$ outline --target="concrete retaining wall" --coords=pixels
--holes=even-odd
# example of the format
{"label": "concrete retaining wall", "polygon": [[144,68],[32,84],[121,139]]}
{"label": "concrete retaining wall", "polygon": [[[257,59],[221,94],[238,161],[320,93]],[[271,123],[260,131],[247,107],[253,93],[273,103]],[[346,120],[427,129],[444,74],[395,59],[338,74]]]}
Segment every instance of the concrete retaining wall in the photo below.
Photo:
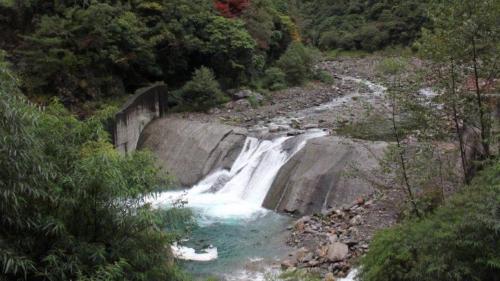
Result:
{"label": "concrete retaining wall", "polygon": [[114,143],[116,148],[122,152],[127,153],[135,150],[142,131],[150,122],[156,118],[162,117],[167,112],[167,100],[168,90],[166,85],[162,83],[158,83],[148,87],[139,89],[138,89],[134,95],[127,101],[116,115],[115,118]]}

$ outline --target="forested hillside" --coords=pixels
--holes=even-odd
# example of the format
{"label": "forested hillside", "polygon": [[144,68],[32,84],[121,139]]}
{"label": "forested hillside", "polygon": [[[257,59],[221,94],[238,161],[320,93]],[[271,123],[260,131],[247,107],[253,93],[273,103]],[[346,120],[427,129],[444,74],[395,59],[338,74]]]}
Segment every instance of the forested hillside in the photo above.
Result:
{"label": "forested hillside", "polygon": [[412,44],[419,36],[421,27],[428,23],[427,8],[428,1],[395,0],[369,1],[359,0],[349,1],[343,0],[339,1],[333,0],[309,0],[301,1],[297,0],[293,2],[295,6],[295,12],[301,19],[300,25],[306,40],[322,49],[334,49],[375,51],[385,47],[394,45],[407,46]]}
{"label": "forested hillside", "polygon": [[156,81],[163,81],[172,89],[178,89],[191,79],[194,71],[203,66],[211,70],[222,91],[243,86],[275,90],[296,82],[296,77],[285,77],[286,72],[298,72],[302,82],[310,74],[299,67],[307,64],[307,54],[292,53],[279,64],[278,60],[292,42],[306,42],[322,49],[366,50],[372,51],[393,45],[409,46],[418,36],[420,28],[427,20],[425,16],[426,2],[400,1],[305,1],[268,0],[174,1],[152,0],[148,1],[71,1],[3,0],[0,4],[0,48],[8,50],[8,56],[22,80],[22,88],[30,98],[47,104],[47,97],[56,96],[67,106],[80,107],[83,102],[93,100],[114,99]]}
{"label": "forested hillside", "polygon": [[197,0],[147,1],[21,1],[0,1],[0,25],[2,40],[0,47],[9,50],[9,59],[15,63],[16,69],[23,78],[23,88],[29,96],[58,96],[64,104],[75,104],[86,100],[119,95],[155,81],[164,81],[174,89],[191,79],[192,72],[202,66],[212,69],[223,89],[237,87],[262,74],[265,67],[281,56],[297,32],[294,22],[279,8],[280,2],[267,0],[217,2]]}

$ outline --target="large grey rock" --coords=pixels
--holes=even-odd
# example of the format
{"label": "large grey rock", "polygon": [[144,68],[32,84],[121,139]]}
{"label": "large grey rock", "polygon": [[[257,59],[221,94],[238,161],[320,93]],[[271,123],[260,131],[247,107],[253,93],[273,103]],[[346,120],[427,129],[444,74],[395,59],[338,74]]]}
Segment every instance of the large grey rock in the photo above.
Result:
{"label": "large grey rock", "polygon": [[343,243],[337,242],[336,242],[329,245],[328,244],[327,257],[330,262],[335,262],[344,260],[347,257],[349,250],[347,245]]}
{"label": "large grey rock", "polygon": [[200,180],[212,171],[219,168],[230,168],[236,158],[242,149],[246,136],[245,129],[214,123],[206,123],[173,118],[160,118],[150,123],[143,131],[140,138],[138,146],[141,149],[149,149],[157,156],[160,166],[175,177],[179,184],[183,186],[191,186]]}
{"label": "large grey rock", "polygon": [[352,203],[357,197],[367,195],[373,192],[373,186],[365,179],[371,177],[378,168],[378,161],[375,157],[380,157],[387,146],[386,142],[373,142],[352,140],[334,136],[328,136],[310,140],[303,149],[293,156],[280,170],[262,206],[273,210],[303,214],[308,214],[321,211],[331,207],[339,207],[343,205]]}

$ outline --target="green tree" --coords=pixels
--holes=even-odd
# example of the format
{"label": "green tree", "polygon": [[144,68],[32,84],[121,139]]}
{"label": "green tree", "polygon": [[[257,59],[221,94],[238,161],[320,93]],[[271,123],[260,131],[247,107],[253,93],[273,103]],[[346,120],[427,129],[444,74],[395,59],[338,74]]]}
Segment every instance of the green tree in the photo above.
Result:
{"label": "green tree", "polygon": [[44,232],[42,226],[48,226],[47,231],[52,231],[51,226],[43,223],[51,218],[46,215],[45,209],[52,204],[52,199],[48,191],[51,175],[51,167],[45,163],[39,145],[31,128],[36,124],[35,111],[27,105],[17,89],[17,81],[9,71],[6,64],[1,56],[0,61],[0,130],[1,135],[0,142],[0,165],[3,167],[0,172],[0,268],[3,277],[13,280],[17,277],[30,276],[36,269],[36,261],[29,255],[30,251],[29,247],[37,242],[36,237],[43,236]]}
{"label": "green tree", "polygon": [[163,72],[163,78],[166,82],[175,87],[180,86],[190,78],[193,71],[202,66],[210,67],[216,74],[224,88],[235,87],[248,80],[253,66],[256,45],[254,40],[246,30],[244,22],[239,19],[228,19],[216,14],[213,8],[213,3],[209,1],[200,1],[177,0],[175,1],[152,1],[147,3],[140,3],[137,7],[140,16],[149,28],[148,39],[154,44],[158,62]]}
{"label": "green tree", "polygon": [[273,91],[282,89],[286,88],[287,83],[286,80],[286,75],[280,68],[276,67],[270,67],[265,71],[264,78],[264,86],[268,89],[272,90]]}
{"label": "green tree", "polygon": [[3,280],[185,280],[185,276],[175,268],[169,245],[178,239],[180,232],[168,232],[168,227],[180,219],[186,227],[190,224],[190,217],[176,209],[166,211],[153,209],[145,200],[145,195],[155,194],[169,184],[166,178],[160,175],[149,152],[139,152],[128,155],[120,155],[109,142],[109,137],[101,122],[110,115],[108,114],[80,121],[66,111],[61,104],[55,103],[43,110],[30,106],[18,91],[15,78],[10,74],[5,63],[0,60],[0,133],[0,163],[4,168],[0,173],[0,270]]}
{"label": "green tree", "polygon": [[312,74],[312,68],[317,59],[317,54],[314,53],[314,51],[306,47],[300,43],[292,43],[285,52],[280,58],[277,62],[277,66],[286,74],[286,80],[289,85],[299,85],[310,78]]}
{"label": "green tree", "polygon": [[494,92],[497,85],[491,82],[498,77],[497,67],[499,60],[498,51],[500,32],[497,22],[500,15],[500,5],[495,1],[434,1],[431,10],[434,29],[430,30],[424,30],[420,48],[425,57],[431,59],[433,65],[431,72],[439,77],[441,100],[446,106],[448,119],[453,121],[462,157],[462,164],[465,182],[469,182],[472,178],[473,164],[474,159],[468,159],[466,151],[468,146],[474,146],[463,138],[467,129],[478,130],[482,149],[482,158],[488,158],[490,154],[491,130],[491,115],[485,101],[486,91]]}
{"label": "green tree", "polygon": [[369,51],[375,51],[391,45],[409,45],[419,37],[421,27],[428,23],[427,12],[427,1],[396,0],[370,1],[338,1],[320,0],[318,1],[292,1],[300,11],[299,15],[302,33],[306,39],[314,45],[326,49],[343,49],[350,50],[359,49]]}
{"label": "green tree", "polygon": [[227,97],[223,94],[213,73],[209,68],[203,67],[195,71],[193,74],[192,80],[188,81],[179,91],[182,98],[182,102],[187,106],[197,110],[207,110],[210,108],[227,101]]}
{"label": "green tree", "polygon": [[477,177],[470,188],[464,190],[449,200],[446,205],[441,207],[433,214],[421,219],[408,220],[395,227],[379,232],[371,243],[370,250],[361,262],[360,279],[364,281],[403,281],[410,280],[435,281],[490,280],[495,281],[500,280],[500,246],[498,242],[500,238],[500,214],[499,210],[500,202],[500,162],[497,160]]}
{"label": "green tree", "polygon": [[66,104],[104,96],[125,94],[125,88],[135,87],[144,83],[146,77],[162,74],[155,62],[155,57],[151,44],[144,39],[146,27],[134,13],[128,7],[96,2],[92,2],[87,8],[73,7],[68,7],[60,14],[43,16],[34,33],[25,37],[26,42],[25,47],[21,52],[22,56],[21,69],[25,82],[25,86],[29,93],[44,94],[48,93],[60,97]]}

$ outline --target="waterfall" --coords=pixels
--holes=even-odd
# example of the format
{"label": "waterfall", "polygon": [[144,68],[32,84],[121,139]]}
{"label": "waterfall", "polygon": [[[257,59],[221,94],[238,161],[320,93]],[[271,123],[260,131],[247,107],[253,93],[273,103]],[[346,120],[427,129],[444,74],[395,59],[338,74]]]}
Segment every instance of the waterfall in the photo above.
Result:
{"label": "waterfall", "polygon": [[[190,207],[195,213],[201,226],[208,226],[214,223],[222,222],[226,224],[237,223],[256,218],[267,213],[262,204],[271,186],[281,167],[296,153],[301,150],[309,139],[323,136],[327,134],[320,130],[312,130],[295,137],[281,137],[271,140],[262,140],[252,137],[247,137],[240,153],[229,170],[222,169],[212,172],[190,189],[179,191],[171,191],[163,193],[157,197],[148,199],[157,207],[167,207],[172,206],[179,202],[186,202],[186,207]],[[219,258],[216,246],[207,248],[198,253],[192,248],[174,244],[171,250],[177,258],[198,261],[207,261]]]}
{"label": "waterfall", "polygon": [[292,156],[303,148],[308,140],[326,135],[322,130],[313,130],[295,137],[281,137],[271,140],[262,140],[252,137],[247,137],[240,153],[229,170],[221,169],[211,173],[190,189],[182,191],[165,192],[153,200],[154,205],[168,205],[180,201],[187,201],[187,207],[193,208],[202,218],[201,223],[209,223],[214,220],[225,219],[247,219],[266,212],[261,206],[274,180],[280,169]]}

